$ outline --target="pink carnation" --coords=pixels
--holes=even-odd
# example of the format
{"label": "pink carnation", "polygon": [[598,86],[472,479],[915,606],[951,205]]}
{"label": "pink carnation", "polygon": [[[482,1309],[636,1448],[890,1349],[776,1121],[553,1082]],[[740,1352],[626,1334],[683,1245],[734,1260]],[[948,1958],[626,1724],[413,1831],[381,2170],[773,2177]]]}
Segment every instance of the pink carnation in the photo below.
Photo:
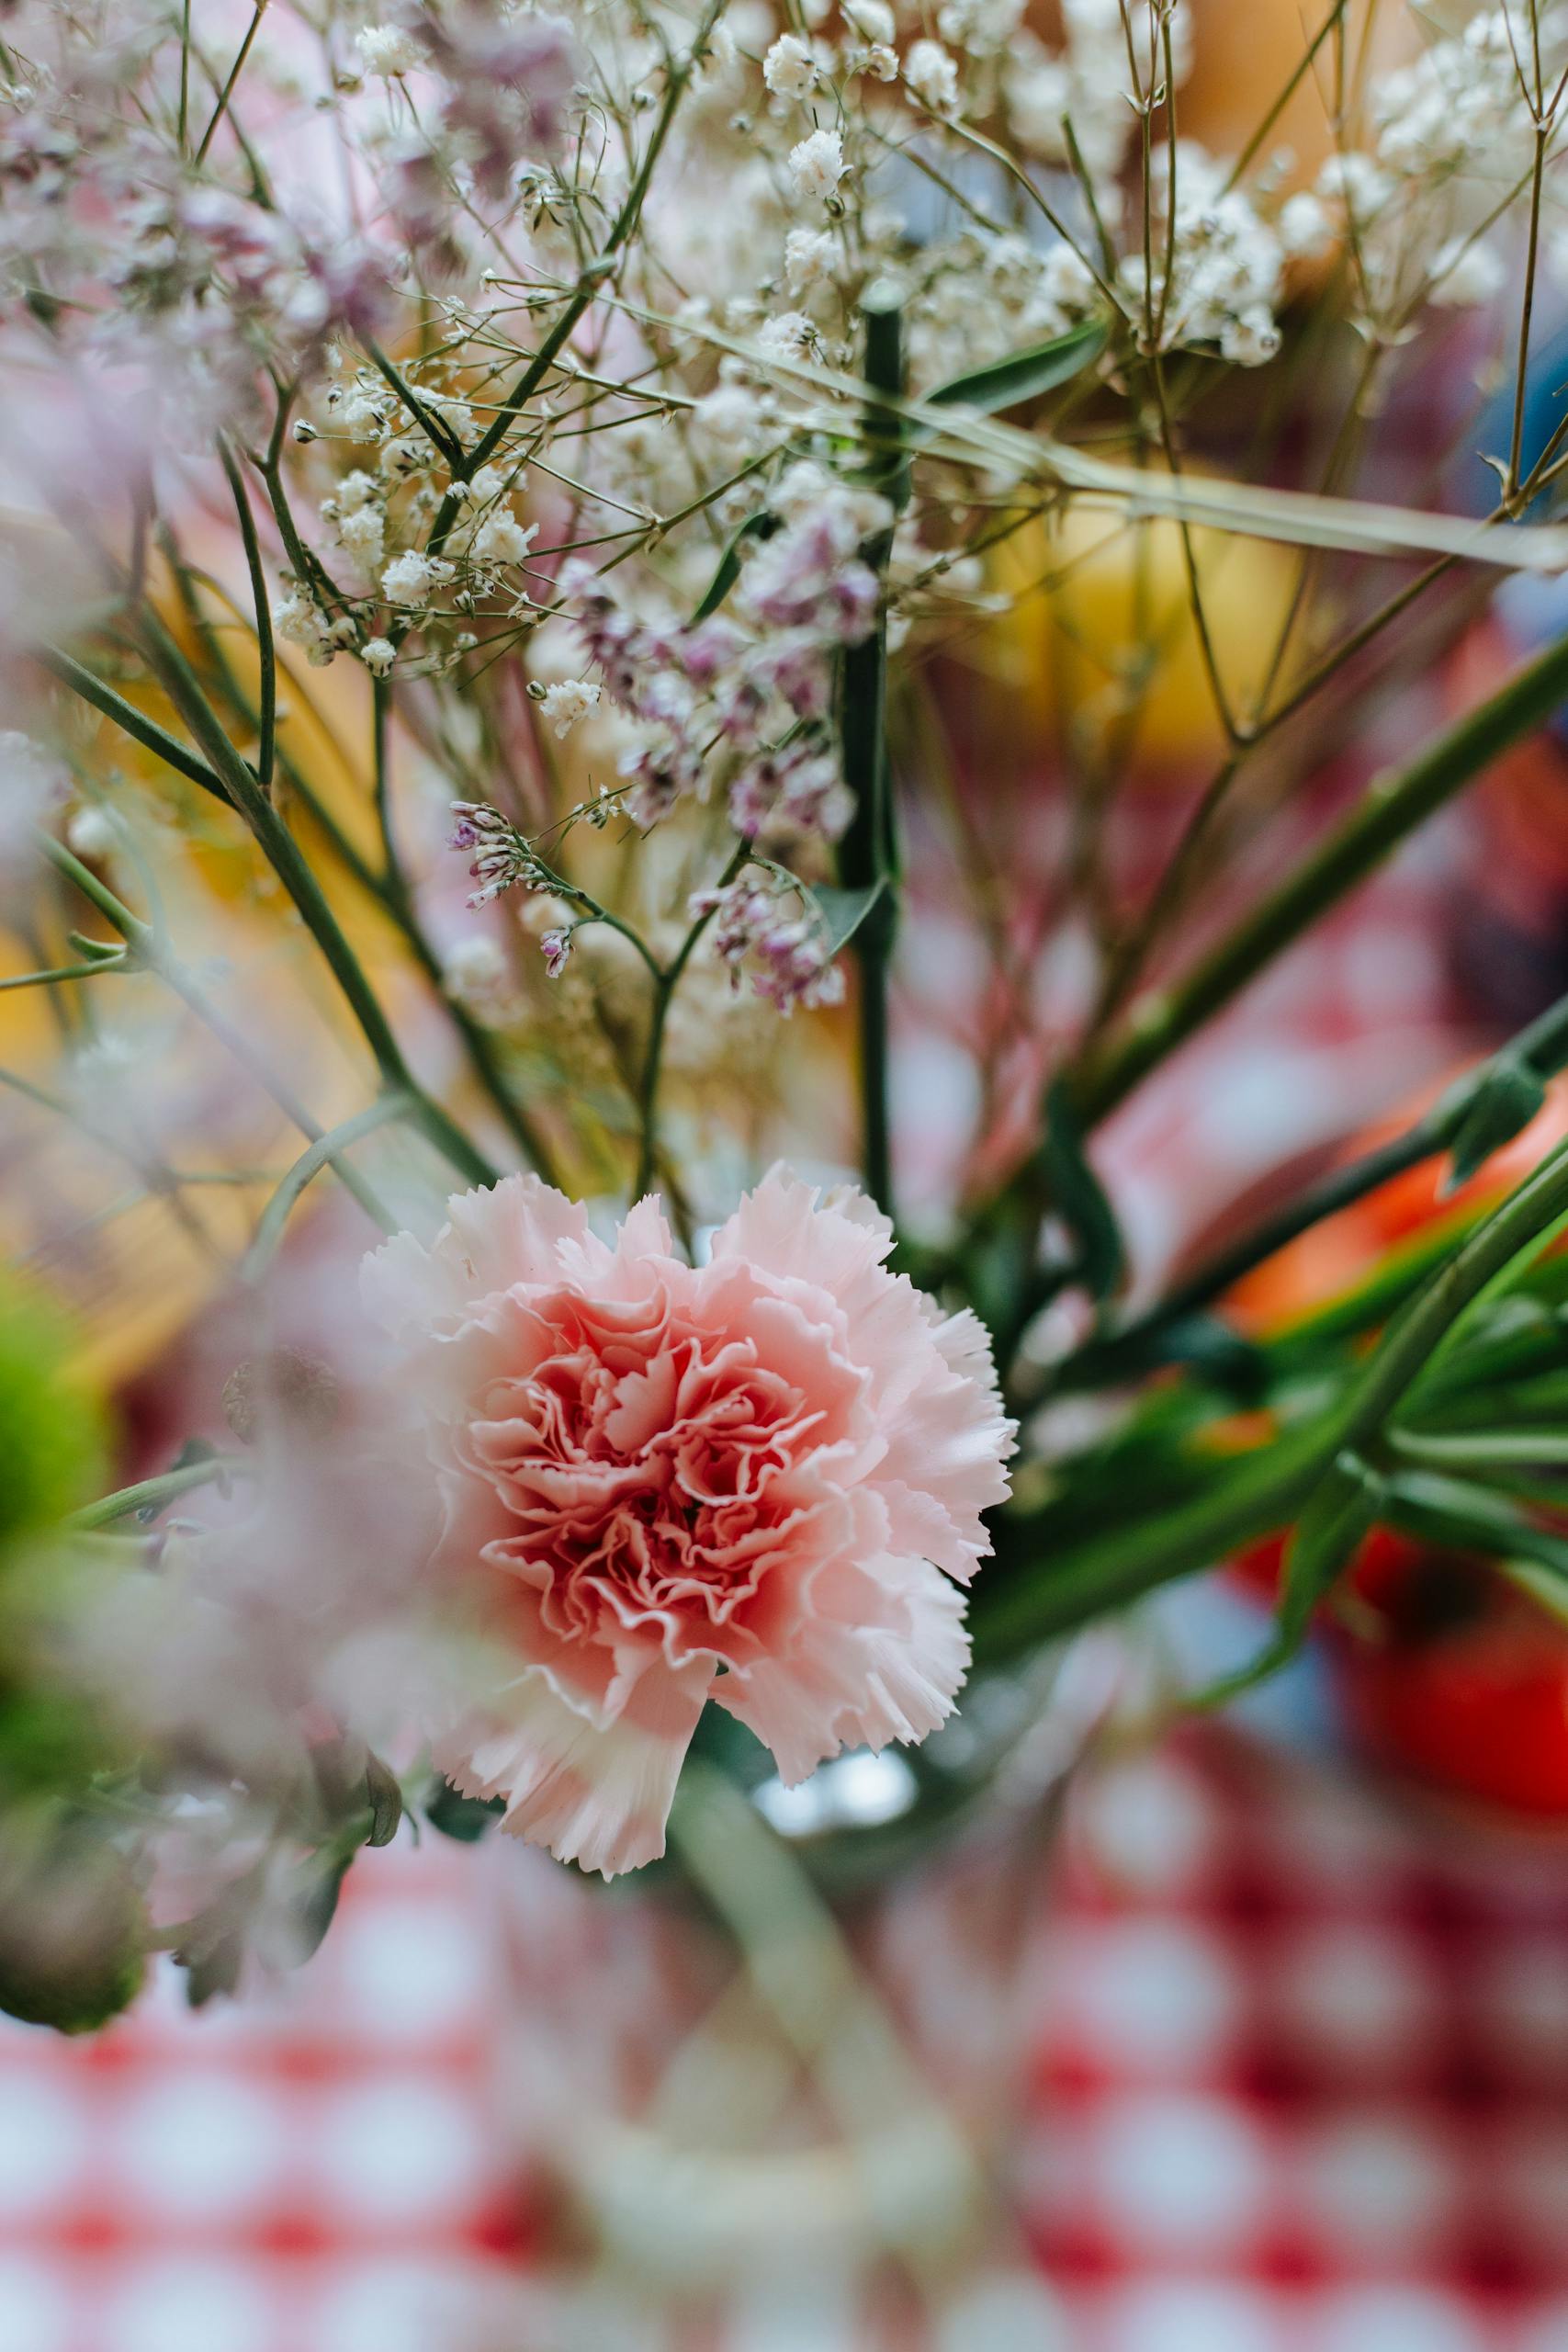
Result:
{"label": "pink carnation", "polygon": [[968,1311],[946,1317],[886,1264],[888,1225],[856,1193],[827,1198],[777,1170],[742,1201],[697,1270],[679,1260],[655,1200],[639,1203],[609,1247],[591,1231],[584,1209],[531,1176],[456,1198],[432,1248],[401,1234],[366,1260],[366,1302],[402,1345],[446,1510],[432,1577],[475,1597],[506,1662],[492,1689],[437,1736],[437,1760],[468,1793],[505,1797],[507,1827],[606,1876],[657,1858],[682,1758],[709,1696],[754,1731],[793,1782],[846,1745],[921,1740],[947,1716],[968,1662],[960,1585],[990,1548],[980,1514],[1005,1497],[1013,1429],[1000,1411],[986,1332]]}

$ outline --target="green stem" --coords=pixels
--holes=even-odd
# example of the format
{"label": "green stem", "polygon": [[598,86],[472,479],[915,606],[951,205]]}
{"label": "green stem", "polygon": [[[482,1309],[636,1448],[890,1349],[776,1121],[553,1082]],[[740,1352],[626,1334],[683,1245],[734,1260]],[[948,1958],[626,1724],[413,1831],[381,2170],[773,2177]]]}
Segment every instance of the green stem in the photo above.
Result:
{"label": "green stem", "polygon": [[[293,1207],[318,1173],[328,1165],[336,1165],[336,1157],[343,1149],[390,1121],[406,1116],[413,1107],[406,1093],[389,1093],[310,1144],[280,1182],[265,1208],[240,1271],[242,1280],[252,1284],[265,1272],[281,1239]],[[383,1210],[378,1218],[384,1233],[396,1232],[396,1220]]]}
{"label": "green stem", "polygon": [[1015,1572],[977,1591],[974,1631],[977,1663],[993,1664],[1179,1577],[1209,1567],[1238,1545],[1293,1520],[1339,1453],[1363,1452],[1452,1341],[1472,1307],[1518,1260],[1529,1261],[1568,1215],[1568,1146],[1560,1146],[1505,1203],[1478,1226],[1394,1321],[1362,1374],[1343,1398],[1219,1478],[1217,1487],[1163,1513],[1134,1518],[1071,1548],[1032,1576],[1023,1573],[1030,1553],[1030,1523],[1001,1517],[997,1525],[998,1551]]}
{"label": "green stem", "polygon": [[387,1090],[408,1093],[425,1135],[459,1172],[481,1186],[496,1182],[497,1171],[445,1109],[414,1080],[380,1004],[299,844],[234,748],[185,658],[155,613],[143,611],[141,637],[152,668],[239,809],[316,942],[367,1041]]}
{"label": "green stem", "polygon": [[[893,1182],[889,1087],[888,1020],[889,972],[897,929],[897,853],[886,739],[887,669],[886,619],[879,610],[875,627],[863,640],[844,650],[839,664],[838,722],[843,778],[854,799],[854,814],[840,846],[840,880],[847,889],[880,889],[852,941],[856,967],[863,1173],[866,1190],[886,1213],[893,1213]],[[904,379],[900,311],[895,300],[877,300],[874,288],[863,305],[864,380],[872,392],[900,400]],[[874,398],[868,409],[868,434],[878,455],[867,476],[868,483],[901,504],[906,464],[896,418]],[[892,546],[892,529],[878,534],[863,553],[881,581]]]}
{"label": "green stem", "polygon": [[1401,1135],[1329,1172],[1275,1212],[1252,1226],[1141,1315],[1064,1360],[1051,1385],[1098,1385],[1114,1379],[1145,1359],[1151,1343],[1201,1310],[1305,1231],[1453,1145],[1489,1075],[1504,1064],[1521,1064],[1545,1079],[1568,1062],[1568,1000],[1566,995],[1523,1029]]}
{"label": "green stem", "polygon": [[39,664],[130,737],[171,767],[228,807],[232,805],[228,792],[211,768],[81,663],[56,648],[39,648],[35,655]]}
{"label": "green stem", "polygon": [[260,792],[271,800],[274,776],[276,695],[276,662],[270,607],[254,522],[245,484],[227,443],[220,441],[220,454],[239,519],[251,586],[259,660],[259,716],[256,771]]}
{"label": "green stem", "polygon": [[267,5],[267,0],[256,0],[256,6],[230,73],[224,84],[197,148],[195,159],[197,167],[204,162],[217,130],[228,108],[235,87],[247,59]]}
{"label": "green stem", "polygon": [[[50,835],[39,836],[42,852],[120,934],[145,967],[158,974],[280,1107],[287,1118],[313,1143],[321,1137],[322,1130],[246,1036],[225,1021],[211,1003],[211,993],[173,956],[154,929],[131,912],[79,859]],[[383,1220],[381,1206],[347,1161],[333,1162],[342,1182],[378,1224]]]}
{"label": "green stem", "polygon": [[1257,903],[1234,930],[1170,989],[1134,1007],[1117,1031],[1066,1076],[1084,1125],[1095,1125],[1121,1103],[1141,1080],[1354,888],[1416,829],[1504,752],[1547,718],[1568,695],[1567,639],[1552,645],[1489,699],[1446,731],[1404,771],[1373,784],[1356,808],[1281,886]]}
{"label": "green stem", "polygon": [[71,1515],[63,1524],[74,1531],[86,1532],[101,1528],[135,1512],[158,1507],[184,1493],[220,1480],[237,1472],[247,1473],[251,1466],[242,1456],[214,1454],[121,1489],[97,1500]]}

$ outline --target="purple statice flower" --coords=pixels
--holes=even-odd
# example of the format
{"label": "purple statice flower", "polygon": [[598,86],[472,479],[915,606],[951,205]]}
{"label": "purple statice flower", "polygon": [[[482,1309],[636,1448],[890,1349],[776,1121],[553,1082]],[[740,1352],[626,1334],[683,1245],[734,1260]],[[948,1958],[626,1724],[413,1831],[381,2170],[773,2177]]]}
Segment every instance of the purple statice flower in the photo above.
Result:
{"label": "purple statice flower", "polygon": [[456,801],[451,804],[455,820],[448,845],[458,852],[474,852],[469,872],[479,887],[468,899],[468,906],[477,910],[511,887],[536,888],[545,877],[525,837],[502,813],[489,804]]}
{"label": "purple statice flower", "polygon": [[729,970],[732,985],[739,987],[743,972],[750,975],[754,991],[788,1016],[798,1005],[810,1009],[840,1001],[844,989],[842,974],[829,953],[827,936],[812,901],[806,899],[804,912],[794,917],[784,911],[790,888],[743,875],[728,886],[694,893],[687,905],[694,920],[713,916],[712,947]]}

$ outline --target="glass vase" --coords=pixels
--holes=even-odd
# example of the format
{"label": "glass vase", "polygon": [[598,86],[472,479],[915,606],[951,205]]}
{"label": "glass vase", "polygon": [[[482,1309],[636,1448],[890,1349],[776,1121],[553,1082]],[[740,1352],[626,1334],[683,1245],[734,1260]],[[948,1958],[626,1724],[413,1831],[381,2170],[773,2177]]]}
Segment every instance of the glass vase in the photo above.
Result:
{"label": "glass vase", "polygon": [[1008,2199],[1009,2155],[1027,2086],[1032,2037],[1030,1959],[1048,1905],[1053,1851],[1068,1783],[1113,1695],[1115,1653],[1097,1636],[1033,1662],[1026,1675],[972,1685],[963,1713],[919,1751],[850,1752],[786,1791],[743,1735],[726,1733],[687,1762],[665,1862],[608,1887],[498,1839],[492,1855],[508,1979],[495,2084],[504,2126],[523,2177],[531,2243],[529,2352],[1046,2352],[1058,2339],[1052,2304],[1014,2240]]}

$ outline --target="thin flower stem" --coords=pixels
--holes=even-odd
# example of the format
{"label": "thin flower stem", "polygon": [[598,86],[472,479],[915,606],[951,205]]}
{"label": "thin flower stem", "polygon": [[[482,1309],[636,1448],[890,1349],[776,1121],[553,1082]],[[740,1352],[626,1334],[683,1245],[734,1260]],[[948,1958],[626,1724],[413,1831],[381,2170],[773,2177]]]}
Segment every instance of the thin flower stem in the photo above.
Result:
{"label": "thin flower stem", "polygon": [[67,1528],[84,1532],[100,1529],[134,1513],[154,1511],[179,1496],[208,1485],[223,1482],[233,1475],[254,1476],[254,1465],[239,1455],[216,1453],[120,1489],[80,1509],[63,1522]]}
{"label": "thin flower stem", "polygon": [[[863,1176],[867,1192],[891,1216],[894,1197],[888,1066],[888,1001],[890,967],[897,929],[897,851],[886,736],[887,672],[886,618],[881,614],[868,637],[845,649],[839,661],[838,720],[843,780],[854,798],[854,812],[840,847],[840,876],[844,888],[879,892],[854,934]],[[895,303],[868,298],[863,311],[865,382],[874,398],[868,405],[868,429],[874,456],[863,479],[900,505],[907,469],[898,423],[874,396],[901,399],[904,379],[900,311]],[[890,557],[891,528],[864,548],[864,559],[880,579]]]}
{"label": "thin flower stem", "polygon": [[226,788],[211,768],[81,663],[59,649],[44,647],[35,650],[39,664],[130,737],[176,772],[230,808],[232,804]]}
{"label": "thin flower stem", "polygon": [[[654,983],[649,1019],[649,1032],[638,1088],[639,1150],[632,1193],[633,1201],[643,1197],[652,1187],[659,1162],[659,1101],[668,1017],[674,997],[687,966],[712,917],[703,913],[691,923],[674,956],[666,967],[652,966]],[[721,876],[718,888],[727,888],[749,860],[750,844],[741,841],[731,854]]]}
{"label": "thin flower stem", "polygon": [[1568,1146],[1560,1146],[1503,1204],[1480,1223],[1396,1318],[1358,1380],[1336,1403],[1234,1467],[1220,1470],[1212,1488],[1164,1512],[1144,1513],[1066,1549],[1032,1575],[1022,1572],[1031,1557],[1029,1521],[1021,1516],[998,1521],[999,1565],[1011,1570],[983,1584],[976,1592],[973,1619],[976,1664],[994,1665],[1178,1577],[1205,1569],[1256,1536],[1293,1521],[1338,1457],[1371,1447],[1435,1362],[1447,1354],[1476,1304],[1535,1256],[1568,1217]]}
{"label": "thin flower stem", "polygon": [[[175,957],[155,928],[137,916],[71,852],[49,835],[39,836],[42,854],[81,891],[126,942],[129,948],[150,969],[157,973],[279,1106],[287,1119],[312,1142],[319,1141],[324,1132],[244,1034],[233,1028],[211,1004],[211,992]],[[382,1221],[379,1204],[347,1161],[333,1162],[341,1180],[376,1222]]]}
{"label": "thin flower stem", "polygon": [[276,659],[270,609],[254,521],[243,479],[226,442],[220,442],[220,455],[236,508],[251,584],[259,661],[259,716],[256,771],[259,789],[267,799],[272,798],[275,756],[276,697]]}
{"label": "thin flower stem", "polygon": [[427,1136],[458,1171],[480,1185],[494,1182],[497,1171],[446,1109],[414,1080],[378,998],[333,912],[317,878],[283,820],[233,747],[185,658],[155,613],[144,608],[141,628],[141,642],[152,670],[222,781],[316,942],[364,1035],[386,1087],[410,1094]]}
{"label": "thin flower stem", "polygon": [[1508,1041],[1401,1135],[1323,1176],[1275,1212],[1254,1224],[1143,1313],[1107,1335],[1095,1337],[1055,1368],[1051,1385],[1099,1385],[1147,1358],[1151,1345],[1215,1300],[1303,1233],[1452,1146],[1488,1073],[1507,1065],[1521,1066],[1545,1079],[1568,1064],[1568,1000],[1566,995]]}
{"label": "thin flower stem", "polygon": [[1508,467],[1505,488],[1506,496],[1512,497],[1519,486],[1528,391],[1528,373],[1539,250],[1544,167],[1551,133],[1551,123],[1537,119],[1534,133],[1534,149],[1525,275],[1521,298]]}
{"label": "thin flower stem", "polygon": [[1151,1071],[1327,910],[1364,879],[1404,839],[1506,749],[1543,721],[1568,694],[1567,639],[1523,668],[1496,694],[1442,734],[1405,771],[1371,786],[1360,802],[1285,882],[1260,901],[1181,981],[1135,1008],[1122,1026],[1067,1074],[1080,1116],[1090,1125],[1103,1118]]}
{"label": "thin flower stem", "polygon": [[204,162],[214,137],[227,111],[235,87],[247,59],[267,6],[267,0],[256,0],[254,10],[231,68],[222,88],[196,153],[195,163],[198,166]]}
{"label": "thin flower stem", "polygon": [[0,978],[0,991],[15,990],[96,978],[106,973],[124,973],[130,967],[121,956],[107,956],[102,959]]}
{"label": "thin flower stem", "polygon": [[[249,1284],[257,1282],[268,1268],[296,1204],[316,1176],[325,1166],[337,1166],[337,1154],[390,1121],[410,1116],[414,1107],[408,1094],[400,1092],[388,1092],[362,1112],[343,1122],[311,1144],[282,1179],[265,1207],[252,1242],[240,1269],[241,1279]],[[383,1232],[389,1234],[397,1230],[396,1220],[383,1209],[378,1217]]]}

